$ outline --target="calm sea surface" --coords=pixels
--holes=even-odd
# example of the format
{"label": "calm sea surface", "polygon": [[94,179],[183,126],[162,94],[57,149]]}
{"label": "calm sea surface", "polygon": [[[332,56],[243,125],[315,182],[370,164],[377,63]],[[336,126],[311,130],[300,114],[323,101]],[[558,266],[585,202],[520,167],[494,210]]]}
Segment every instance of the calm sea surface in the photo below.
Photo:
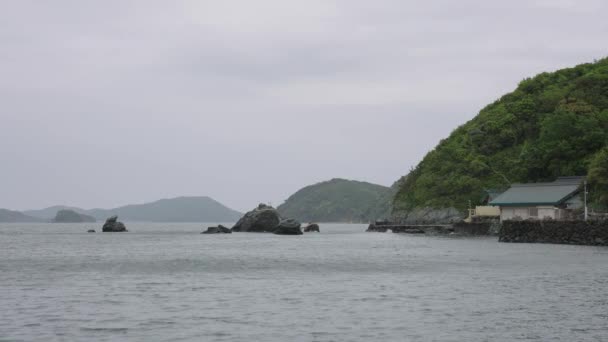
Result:
{"label": "calm sea surface", "polygon": [[608,341],[608,248],[555,245],[500,244],[493,238],[428,237],[364,232],[365,225],[321,225],[322,233],[295,237],[264,234],[200,235],[203,224],[126,224],[131,232],[124,234],[86,234],[88,228],[100,229],[101,224],[0,224],[0,341],[371,341]]}

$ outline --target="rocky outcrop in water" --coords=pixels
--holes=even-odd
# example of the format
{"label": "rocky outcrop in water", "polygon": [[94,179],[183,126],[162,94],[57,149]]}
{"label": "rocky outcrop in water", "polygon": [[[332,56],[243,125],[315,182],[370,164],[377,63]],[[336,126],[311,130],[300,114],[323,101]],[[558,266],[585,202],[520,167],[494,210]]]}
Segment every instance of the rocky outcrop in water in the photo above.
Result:
{"label": "rocky outcrop in water", "polygon": [[102,231],[105,232],[127,232],[126,226],[121,222],[118,221],[118,216],[113,216],[109,218],[108,218],[103,226]]}
{"label": "rocky outcrop in water", "polygon": [[236,223],[232,229],[233,232],[270,232],[279,235],[302,235],[301,223],[293,219],[283,219],[275,208],[271,206],[263,204],[259,204],[257,208],[247,213]]}
{"label": "rocky outcrop in water", "polygon": [[310,224],[304,228],[304,232],[320,232],[320,228],[318,224],[310,223],[312,224]]}
{"label": "rocky outcrop in water", "polygon": [[95,233],[97,232],[93,229],[91,229],[86,232],[90,233]]}
{"label": "rocky outcrop in water", "polygon": [[276,209],[270,206],[261,203],[257,208],[247,213],[236,223],[232,229],[235,232],[274,232],[281,221],[281,217]]}
{"label": "rocky outcrop in water", "polygon": [[232,230],[222,225],[218,225],[217,227],[209,227],[207,230],[207,231],[200,233],[203,234],[231,234],[232,232]]}
{"label": "rocky outcrop in water", "polygon": [[281,235],[303,235],[303,233],[301,229],[301,223],[296,220],[292,219],[286,219],[281,221],[280,222],[278,226],[277,226],[273,232],[274,234]]}

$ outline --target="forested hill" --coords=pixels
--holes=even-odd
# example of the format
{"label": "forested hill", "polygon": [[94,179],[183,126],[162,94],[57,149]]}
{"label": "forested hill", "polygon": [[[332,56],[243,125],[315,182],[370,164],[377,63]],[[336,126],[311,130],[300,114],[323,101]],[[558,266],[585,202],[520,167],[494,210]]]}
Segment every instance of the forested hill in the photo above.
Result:
{"label": "forested hill", "polygon": [[308,186],[298,191],[287,199],[284,204],[279,206],[278,210],[283,216],[297,219],[306,222],[367,222],[388,217],[390,213],[390,202],[394,192],[389,187],[363,182],[341,179],[332,179],[332,180]]}
{"label": "forested hill", "polygon": [[464,211],[470,199],[475,205],[484,197],[484,189],[503,188],[514,182],[530,182],[552,180],[559,176],[588,175],[592,186],[590,195],[596,204],[606,205],[608,201],[608,57],[590,64],[584,64],[550,73],[543,73],[521,82],[517,89],[484,108],[474,119],[459,127],[446,139],[442,140],[409,174],[401,185],[393,202],[393,213],[405,212],[416,207],[428,207],[439,208],[454,207]]}

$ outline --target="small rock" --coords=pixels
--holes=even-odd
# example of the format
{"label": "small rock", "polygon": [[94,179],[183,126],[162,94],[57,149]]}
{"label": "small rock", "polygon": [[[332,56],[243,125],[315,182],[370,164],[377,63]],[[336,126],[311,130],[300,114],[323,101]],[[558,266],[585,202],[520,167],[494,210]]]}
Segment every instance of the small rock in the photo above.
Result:
{"label": "small rock", "polygon": [[318,224],[311,223],[306,227],[304,228],[304,232],[320,232],[320,228]]}
{"label": "small rock", "polygon": [[97,232],[93,229],[91,229],[86,232],[90,233],[93,233]]}
{"label": "small rock", "polygon": [[222,225],[218,225],[217,227],[209,227],[207,230],[207,231],[200,233],[203,234],[231,234],[232,232],[232,230]]}

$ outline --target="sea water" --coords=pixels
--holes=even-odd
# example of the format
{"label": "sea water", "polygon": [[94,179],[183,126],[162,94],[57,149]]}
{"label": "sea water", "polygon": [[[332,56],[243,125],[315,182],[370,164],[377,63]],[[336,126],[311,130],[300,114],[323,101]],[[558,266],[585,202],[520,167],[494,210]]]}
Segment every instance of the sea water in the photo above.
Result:
{"label": "sea water", "polygon": [[[608,341],[608,247],[529,244],[502,244],[492,237],[477,238],[416,236],[386,233],[365,233],[365,225],[321,224],[321,233],[309,233],[303,236],[276,236],[271,234],[237,233],[226,235],[199,235],[208,225],[127,223],[129,233],[99,233],[101,224],[0,224],[0,341],[396,341]],[[85,233],[90,228],[97,229],[97,234]]]}

